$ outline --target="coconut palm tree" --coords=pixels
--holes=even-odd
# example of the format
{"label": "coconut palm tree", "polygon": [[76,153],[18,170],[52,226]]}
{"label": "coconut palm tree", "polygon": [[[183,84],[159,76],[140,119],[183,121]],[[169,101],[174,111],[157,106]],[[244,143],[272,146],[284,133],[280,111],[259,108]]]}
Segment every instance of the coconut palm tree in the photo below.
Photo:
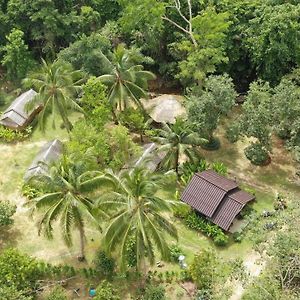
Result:
{"label": "coconut palm tree", "polygon": [[148,95],[146,91],[148,87],[148,81],[156,78],[156,76],[151,72],[143,70],[143,66],[134,64],[131,58],[129,51],[125,49],[124,44],[119,44],[114,52],[112,61],[107,60],[111,70],[110,74],[106,74],[98,77],[100,81],[101,81],[109,87],[109,100],[114,110],[118,109],[121,111],[129,107],[130,100],[136,106],[144,110],[143,106],[140,100],[142,98],[148,98]]}
{"label": "coconut palm tree", "polygon": [[145,169],[141,168],[137,168],[130,171],[122,172],[117,175],[110,171],[105,174],[105,176],[115,188],[105,194],[99,199],[97,204],[102,210],[108,207],[113,210],[109,223],[104,233],[103,243],[109,253],[117,250],[120,255],[121,265],[124,269],[126,265],[128,244],[133,242],[137,269],[141,268],[141,263],[147,258],[152,265],[155,259],[154,250],[154,246],[158,250],[164,259],[169,258],[169,248],[166,239],[166,233],[177,240],[177,232],[175,226],[170,223],[167,217],[164,213],[170,211],[173,204],[179,203],[171,200],[163,200],[157,194],[163,183],[162,176],[156,175]]}
{"label": "coconut palm tree", "polygon": [[60,226],[63,238],[68,247],[72,245],[72,233],[73,229],[77,229],[80,236],[80,254],[79,259],[83,260],[85,256],[84,248],[85,244],[85,220],[93,221],[98,226],[93,209],[93,201],[89,196],[103,181],[103,175],[97,171],[86,171],[82,162],[74,162],[65,156],[61,161],[51,167],[48,174],[43,174],[32,179],[32,184],[42,191],[42,195],[29,200],[28,205],[32,208],[33,212],[41,213],[41,218],[38,224],[39,234],[43,232],[49,239],[53,239],[53,223],[58,220],[60,221]]}
{"label": "coconut palm tree", "polygon": [[164,158],[160,164],[170,169],[175,169],[177,176],[179,172],[179,160],[184,154],[188,159],[192,160],[201,155],[196,147],[206,142],[206,140],[200,137],[200,135],[192,130],[188,123],[184,119],[177,118],[175,124],[163,124],[162,129],[158,129],[158,136],[152,139],[161,145],[158,147],[158,151],[166,154]]}
{"label": "coconut palm tree", "polygon": [[42,60],[42,68],[37,72],[29,73],[28,77],[23,80],[25,86],[34,88],[38,94],[28,105],[28,110],[41,104],[42,110],[39,115],[38,119],[41,130],[44,130],[47,117],[50,113],[52,116],[52,124],[55,129],[55,122],[57,113],[61,117],[64,125],[68,132],[72,129],[72,125],[68,117],[69,110],[74,110],[83,112],[80,106],[76,103],[75,99],[81,89],[81,85],[83,82],[83,76],[82,72],[73,70],[70,64],[57,60],[52,63],[48,63],[44,60]]}

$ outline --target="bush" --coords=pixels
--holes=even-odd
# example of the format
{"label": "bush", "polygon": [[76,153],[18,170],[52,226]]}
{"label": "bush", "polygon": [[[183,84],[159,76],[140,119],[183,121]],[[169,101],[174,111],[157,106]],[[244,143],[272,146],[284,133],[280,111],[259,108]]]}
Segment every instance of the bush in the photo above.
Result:
{"label": "bush", "polygon": [[228,169],[227,168],[224,164],[219,162],[215,162],[214,164],[213,162],[212,169],[219,174],[224,176],[228,173]]}
{"label": "bush", "polygon": [[200,159],[200,158],[193,161],[189,161],[185,162],[181,165],[181,176],[180,178],[183,185],[187,185],[195,173],[204,171],[208,169],[209,168],[209,164],[203,159]]}
{"label": "bush", "polygon": [[244,219],[246,217],[251,215],[254,211],[253,207],[248,204],[248,205],[245,206],[239,214],[238,217],[242,219]]}
{"label": "bush", "polygon": [[29,296],[24,296],[25,292],[23,291],[18,291],[15,287],[11,286],[12,287],[4,286],[0,286],[0,290],[1,300],[32,300],[33,298]]}
{"label": "bush", "polygon": [[241,242],[243,238],[243,234],[240,232],[236,232],[234,233],[233,234],[233,239],[236,243],[240,243]]}
{"label": "bush", "polygon": [[248,159],[250,160],[252,164],[257,165],[263,165],[267,164],[270,158],[267,150],[264,149],[261,144],[257,143],[254,143],[247,147],[244,151],[247,158]]}
{"label": "bush", "polygon": [[27,255],[20,254],[17,250],[12,249],[8,249],[1,253],[0,258],[0,285],[8,286],[12,286],[19,290],[30,290],[35,288],[37,284],[37,280],[41,278],[44,275],[40,272],[37,261]]}
{"label": "bush", "polygon": [[22,133],[21,131],[17,131],[10,129],[0,125],[0,140],[1,142],[10,143],[18,141],[21,141],[27,138],[31,133],[33,128],[29,127],[24,131]]}
{"label": "bush", "polygon": [[226,129],[226,137],[230,143],[236,143],[238,141],[240,133],[240,127],[239,123],[235,123]]}
{"label": "bush", "polygon": [[40,192],[35,188],[27,184],[24,184],[22,187],[22,192],[23,196],[25,196],[28,200],[29,198],[29,200],[37,197],[38,196]]}
{"label": "bush", "polygon": [[216,268],[218,264],[217,258],[214,251],[211,249],[206,249],[195,255],[194,259],[189,268],[189,271],[194,282],[199,289],[204,290],[210,291],[212,288],[213,284],[213,280],[215,276],[216,272]]}
{"label": "bush", "polygon": [[143,300],[166,300],[165,291],[164,287],[158,285],[158,286],[151,285],[146,288],[145,293],[143,297]]}
{"label": "bush", "polygon": [[228,244],[229,240],[228,236],[224,233],[222,229],[208,220],[203,217],[199,216],[194,210],[187,215],[183,219],[185,223],[189,228],[200,231],[204,234],[213,239],[214,243],[218,246],[225,246]]}
{"label": "bush", "polygon": [[0,201],[0,226],[5,226],[9,225],[13,223],[13,221],[12,217],[16,211],[16,206],[11,204],[7,201]]}
{"label": "bush", "polygon": [[178,205],[174,206],[173,211],[174,216],[178,218],[183,219],[187,218],[188,216],[191,212],[191,207],[187,205],[183,204]]}
{"label": "bush", "polygon": [[96,291],[96,296],[92,299],[97,300],[121,300],[117,290],[113,288],[113,285],[108,282],[104,280],[97,288]]}
{"label": "bush", "polygon": [[100,250],[97,254],[97,255],[94,261],[95,265],[96,272],[100,274],[102,276],[109,278],[113,275],[115,267],[115,263],[114,259],[108,256],[104,251]]}
{"label": "bush", "polygon": [[220,246],[220,247],[225,246],[227,245],[229,240],[228,236],[223,233],[224,234],[217,233],[219,234],[216,234],[214,238],[213,239],[213,240],[215,244],[215,245]]}
{"label": "bush", "polygon": [[65,291],[62,287],[58,286],[51,290],[51,292],[46,296],[45,300],[67,300],[67,297]]}
{"label": "bush", "polygon": [[171,261],[174,262],[178,262],[178,259],[180,255],[183,255],[183,252],[181,248],[177,245],[174,245],[170,246],[170,251]]}

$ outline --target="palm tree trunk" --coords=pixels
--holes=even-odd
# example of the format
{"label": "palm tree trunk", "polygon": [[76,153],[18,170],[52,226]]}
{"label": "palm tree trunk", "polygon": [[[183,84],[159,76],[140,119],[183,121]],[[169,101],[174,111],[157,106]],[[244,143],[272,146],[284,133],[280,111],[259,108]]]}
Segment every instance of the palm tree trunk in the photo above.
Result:
{"label": "palm tree trunk", "polygon": [[178,180],[179,178],[179,149],[176,150],[175,165],[175,169],[177,176]]}
{"label": "palm tree trunk", "polygon": [[117,116],[114,110],[112,108],[112,112],[113,120],[116,126],[117,125],[119,124]]}
{"label": "palm tree trunk", "polygon": [[80,240],[80,254],[78,258],[79,261],[84,261],[85,259],[85,236],[84,229],[81,225],[79,228]]}

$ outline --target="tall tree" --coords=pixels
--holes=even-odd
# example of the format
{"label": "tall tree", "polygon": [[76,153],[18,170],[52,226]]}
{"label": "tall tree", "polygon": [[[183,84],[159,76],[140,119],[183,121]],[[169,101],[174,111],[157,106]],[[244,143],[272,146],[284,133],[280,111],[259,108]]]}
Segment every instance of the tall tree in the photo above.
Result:
{"label": "tall tree", "polygon": [[84,259],[85,255],[84,247],[85,245],[85,225],[87,221],[91,221],[98,225],[98,221],[95,218],[93,211],[93,201],[89,196],[103,181],[103,175],[98,171],[86,171],[84,165],[79,161],[74,162],[69,158],[63,156],[63,159],[51,167],[48,173],[32,179],[34,186],[41,189],[42,195],[32,199],[28,203],[32,210],[42,214],[42,216],[38,224],[39,230],[39,235],[42,231],[47,238],[53,239],[53,223],[59,219],[62,236],[67,246],[72,246],[72,229],[78,230],[80,238],[80,259]]}
{"label": "tall tree", "polygon": [[259,165],[266,163],[269,159],[269,154],[272,148],[271,141],[271,136],[274,124],[274,112],[272,100],[272,90],[269,85],[269,84],[262,81],[252,82],[245,102],[242,107],[243,113],[240,120],[236,121],[235,123],[239,129],[239,134],[253,139],[251,143],[245,150],[246,157],[253,163]]}
{"label": "tall tree", "polygon": [[3,52],[3,58],[1,63],[6,69],[8,78],[11,80],[16,81],[23,79],[28,71],[34,67],[34,61],[28,48],[24,41],[24,34],[21,30],[17,29],[13,29],[10,34],[6,37],[7,43],[4,47],[0,48],[0,52]]}
{"label": "tall tree", "polygon": [[143,70],[143,66],[134,64],[130,53],[123,44],[119,44],[114,53],[112,62],[107,61],[111,68],[110,74],[99,76],[99,80],[109,86],[109,101],[114,109],[122,111],[128,107],[130,102],[132,101],[134,105],[142,109],[144,108],[140,100],[142,98],[148,98],[147,89],[149,80],[154,80],[155,76],[153,73]]}
{"label": "tall tree", "polygon": [[147,259],[154,264],[155,254],[155,245],[164,260],[169,257],[169,248],[166,239],[166,233],[177,240],[177,232],[175,227],[167,218],[163,213],[171,210],[172,205],[176,203],[171,200],[166,200],[162,199],[157,195],[157,191],[161,188],[164,178],[146,169],[138,168],[127,172],[122,172],[117,175],[109,171],[105,176],[110,183],[113,184],[113,189],[102,196],[98,202],[98,206],[102,209],[109,208],[114,209],[108,225],[104,233],[104,237],[103,241],[107,251],[110,253],[116,250],[119,252],[122,265],[125,268],[127,261],[127,247],[128,243],[133,241],[137,265],[138,270],[142,264]]}
{"label": "tall tree", "polygon": [[79,71],[74,71],[71,66],[71,65],[57,60],[52,63],[48,63],[42,59],[42,67],[39,71],[30,73],[23,81],[25,86],[32,87],[38,92],[38,95],[29,103],[28,108],[34,107],[41,104],[43,108],[39,115],[38,119],[41,130],[44,130],[47,117],[50,113],[52,116],[52,124],[55,129],[56,122],[56,114],[60,115],[64,125],[68,132],[72,130],[72,125],[68,117],[69,110],[76,110],[83,113],[82,109],[74,99],[78,94],[81,89],[81,85],[83,82],[83,74]]}
{"label": "tall tree", "polygon": [[187,107],[188,113],[188,119],[191,123],[195,131],[203,134],[211,145],[214,139],[213,135],[219,123],[221,117],[228,114],[228,113],[234,105],[237,94],[235,91],[231,78],[226,74],[224,75],[211,76],[204,82],[205,88],[201,90],[197,87],[193,89],[188,97]]}
{"label": "tall tree", "polygon": [[299,44],[300,34],[300,4],[287,3],[288,1],[264,1],[262,5],[258,6],[255,12],[255,18],[250,23],[248,28],[245,32],[247,44],[252,61],[255,65],[260,78],[270,81],[273,85],[278,83],[283,75],[291,71],[291,69],[300,63],[300,48]]}
{"label": "tall tree", "polygon": [[184,36],[181,41],[175,43],[174,45],[181,60],[179,63],[180,72],[177,77],[181,79],[185,83],[191,83],[191,81],[196,81],[201,85],[207,74],[215,73],[216,66],[222,63],[226,63],[228,59],[225,52],[225,40],[230,24],[228,20],[229,16],[227,12],[217,12],[214,7],[208,6],[200,13],[194,16],[193,17],[192,4],[193,4],[191,0],[186,0],[188,15],[186,16],[182,8],[182,0],[174,0],[174,5],[166,6],[176,11],[184,25],[180,22],[173,19],[165,15],[162,18],[172,24],[184,34]]}
{"label": "tall tree", "polygon": [[191,160],[200,155],[196,147],[201,145],[203,143],[207,141],[201,138],[199,134],[193,131],[190,126],[185,120],[181,119],[176,119],[175,124],[164,124],[162,128],[158,132],[158,136],[152,139],[160,144],[159,151],[167,153],[166,154],[161,164],[167,167],[175,170],[178,176],[179,170],[179,162],[180,158],[184,155]]}

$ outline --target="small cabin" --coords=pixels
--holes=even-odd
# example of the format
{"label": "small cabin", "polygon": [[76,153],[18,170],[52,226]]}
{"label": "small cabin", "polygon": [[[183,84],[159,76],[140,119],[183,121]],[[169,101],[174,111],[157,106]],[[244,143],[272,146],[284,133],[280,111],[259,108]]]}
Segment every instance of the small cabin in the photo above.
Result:
{"label": "small cabin", "polygon": [[253,195],[241,190],[236,182],[221,175],[212,170],[207,170],[200,173],[196,173],[192,178],[190,182],[182,193],[181,200],[212,222],[228,232],[232,224],[235,219],[242,210],[246,204],[256,199]]}
{"label": "small cabin", "polygon": [[34,118],[41,110],[41,106],[36,107],[28,111],[27,112],[26,105],[38,94],[34,90],[30,89],[30,90],[22,94],[14,100],[8,108],[4,112],[0,118],[0,124],[8,128],[15,130],[22,130],[28,126],[32,122]]}

